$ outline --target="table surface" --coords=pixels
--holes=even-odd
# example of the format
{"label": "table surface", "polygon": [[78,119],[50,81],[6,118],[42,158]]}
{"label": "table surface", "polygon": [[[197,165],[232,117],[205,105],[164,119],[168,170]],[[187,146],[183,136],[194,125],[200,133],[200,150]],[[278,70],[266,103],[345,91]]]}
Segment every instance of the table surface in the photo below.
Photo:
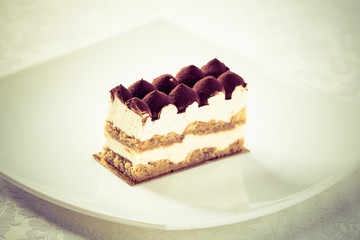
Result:
{"label": "table surface", "polygon": [[[87,46],[158,18],[163,18],[221,46],[291,77],[283,81],[291,81],[318,89],[353,105],[360,106],[360,15],[360,4],[357,0],[339,1],[333,0],[324,2],[308,0],[302,1],[263,0],[249,1],[166,1],[158,0],[150,2],[142,1],[118,1],[114,0],[96,1],[77,0],[49,1],[44,0],[22,1],[0,0],[0,77],[4,76],[55,57]],[[147,229],[108,222],[68,210],[38,198],[5,181],[0,179],[0,238],[9,239],[236,239],[240,238],[245,239],[360,239],[360,170],[358,169],[339,183],[322,193],[300,204],[267,216],[231,225],[204,229],[180,231],[166,231]]]}

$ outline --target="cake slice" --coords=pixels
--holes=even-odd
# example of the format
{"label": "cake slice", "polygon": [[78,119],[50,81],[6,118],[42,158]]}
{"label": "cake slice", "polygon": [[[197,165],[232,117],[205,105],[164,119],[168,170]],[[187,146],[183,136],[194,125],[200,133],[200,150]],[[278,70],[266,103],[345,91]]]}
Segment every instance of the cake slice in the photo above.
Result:
{"label": "cake slice", "polygon": [[242,77],[233,72],[217,59],[213,59],[200,69],[194,65],[190,65],[183,68],[174,77],[169,74],[160,75],[150,83],[143,79],[136,82],[127,88],[122,85],[117,86],[110,90],[110,97],[105,127],[105,142],[102,152],[94,155],[97,160],[129,184],[132,185],[180,170],[192,167],[225,156],[246,151],[244,147],[244,131],[246,120],[247,92],[247,86]]}

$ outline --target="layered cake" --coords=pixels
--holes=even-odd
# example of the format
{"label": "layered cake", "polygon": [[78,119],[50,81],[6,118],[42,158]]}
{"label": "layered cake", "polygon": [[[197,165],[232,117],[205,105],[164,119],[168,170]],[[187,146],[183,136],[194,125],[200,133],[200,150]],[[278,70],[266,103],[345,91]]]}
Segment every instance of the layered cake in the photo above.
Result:
{"label": "layered cake", "polygon": [[246,119],[247,93],[247,85],[242,77],[233,72],[219,60],[213,59],[201,68],[191,65],[182,68],[174,77],[167,73],[154,79],[151,83],[142,79],[134,83],[127,88],[122,85],[117,86],[110,90],[110,97],[105,127],[105,142],[102,152],[94,155],[97,160],[128,183],[132,185],[180,170],[192,167],[218,158],[245,151],[244,144],[244,130]]}

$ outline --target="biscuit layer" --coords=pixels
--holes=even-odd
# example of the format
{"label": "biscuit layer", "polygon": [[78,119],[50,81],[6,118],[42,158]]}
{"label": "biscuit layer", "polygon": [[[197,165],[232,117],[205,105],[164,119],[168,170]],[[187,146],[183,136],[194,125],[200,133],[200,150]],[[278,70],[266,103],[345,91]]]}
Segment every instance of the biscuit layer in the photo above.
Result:
{"label": "biscuit layer", "polygon": [[189,152],[183,161],[176,163],[173,162],[168,159],[162,159],[150,161],[146,164],[141,164],[133,165],[131,161],[125,158],[106,147],[104,147],[103,151],[99,157],[107,162],[103,165],[110,165],[116,171],[121,175],[126,178],[128,183],[136,184],[141,182],[147,180],[177,171],[192,167],[221,157],[232,155],[232,154],[245,152],[244,145],[244,138],[240,138],[231,144],[225,149],[219,150],[215,147],[211,147],[199,149]]}
{"label": "biscuit layer", "polygon": [[185,136],[189,134],[200,135],[204,135],[234,129],[237,125],[241,125],[246,123],[246,108],[244,108],[241,110],[231,118],[230,122],[218,121],[212,120],[209,122],[203,122],[197,121],[190,124],[186,127],[185,131],[181,134],[177,134],[174,132],[169,133],[166,135],[156,135],[149,139],[150,140],[141,141],[133,137],[128,135],[119,128],[114,127],[112,123],[107,121],[105,126],[105,130],[109,136],[123,145],[132,150],[138,152],[142,152],[161,147],[165,147],[173,144],[182,142]]}

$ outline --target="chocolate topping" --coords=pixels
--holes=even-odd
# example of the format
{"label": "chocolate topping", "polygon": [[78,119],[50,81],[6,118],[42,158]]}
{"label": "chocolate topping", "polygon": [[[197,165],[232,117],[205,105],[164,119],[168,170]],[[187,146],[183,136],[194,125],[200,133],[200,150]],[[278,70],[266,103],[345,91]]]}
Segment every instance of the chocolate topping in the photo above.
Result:
{"label": "chocolate topping", "polygon": [[243,78],[236,74],[230,71],[227,71],[218,77],[218,81],[220,81],[224,87],[224,88],[226,92],[226,99],[231,99],[231,96],[236,86],[243,85],[241,86],[246,87],[246,83],[244,82]]}
{"label": "chocolate topping", "polygon": [[154,79],[152,83],[158,91],[164,92],[165,94],[169,94],[173,88],[175,88],[178,84],[178,82],[172,75],[168,74],[164,74]]}
{"label": "chocolate topping", "polygon": [[151,117],[151,112],[147,104],[143,101],[136,97],[133,97],[125,102],[125,104],[126,106],[137,114],[140,115],[149,114]]}
{"label": "chocolate topping", "polygon": [[145,80],[143,79],[141,79],[133,84],[129,87],[128,88],[129,92],[131,93],[133,97],[138,97],[136,98],[142,99],[149,93],[154,90],[155,90],[155,87]]}
{"label": "chocolate topping", "polygon": [[191,87],[193,87],[197,81],[198,81],[204,77],[205,77],[204,73],[197,67],[193,65],[190,65],[183,68],[177,73],[176,78],[177,79],[179,83],[183,83],[188,86]]}
{"label": "chocolate topping", "polygon": [[134,83],[127,89],[122,85],[117,86],[110,90],[111,98],[112,102],[116,97],[130,109],[140,115],[149,114],[142,120],[145,121],[150,115],[152,120],[159,119],[162,108],[170,104],[174,104],[177,108],[179,113],[185,112],[187,107],[196,101],[200,107],[208,104],[208,99],[220,92],[225,93],[225,99],[231,99],[235,87],[241,85],[246,88],[246,84],[242,77],[232,72],[221,62],[215,57],[200,69],[193,65],[186,66],[177,73],[176,78],[169,74],[164,74],[154,79],[152,84],[142,79]]}
{"label": "chocolate topping", "polygon": [[207,76],[199,81],[194,85],[193,89],[198,95],[200,99],[200,106],[207,105],[208,105],[208,99],[213,96],[216,95],[217,92],[221,92],[225,93],[225,90],[223,86],[217,79],[212,76]]}
{"label": "chocolate topping", "polygon": [[125,103],[128,99],[132,98],[132,95],[123,85],[119,84],[121,85],[117,86],[110,90],[111,96],[111,100],[113,101],[116,96],[122,103]]}
{"label": "chocolate topping", "polygon": [[218,59],[214,58],[201,68],[202,71],[204,72],[205,76],[212,76],[216,78],[222,74],[230,69],[227,67],[221,62]]}
{"label": "chocolate topping", "polygon": [[152,120],[155,120],[159,118],[160,116],[160,112],[162,109],[164,107],[172,103],[170,97],[165,94],[157,90],[155,90],[151,92],[144,97],[143,100],[148,106],[151,111],[152,115]]}
{"label": "chocolate topping", "polygon": [[194,90],[182,83],[181,83],[170,92],[169,96],[174,105],[178,108],[178,113],[184,112],[189,105],[196,101],[200,104],[200,100],[199,97]]}

